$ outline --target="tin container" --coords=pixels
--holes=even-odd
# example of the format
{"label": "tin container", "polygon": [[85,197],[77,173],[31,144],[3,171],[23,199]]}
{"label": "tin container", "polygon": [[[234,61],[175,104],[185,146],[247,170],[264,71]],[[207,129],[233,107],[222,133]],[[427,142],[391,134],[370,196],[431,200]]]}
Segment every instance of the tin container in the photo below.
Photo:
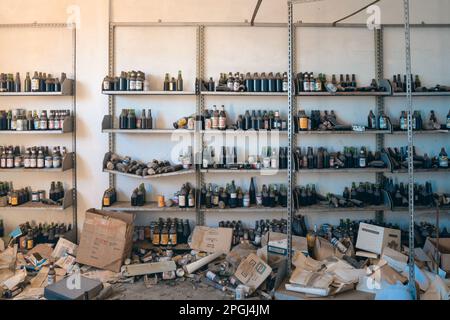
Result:
{"label": "tin container", "polygon": [[245,293],[246,291],[244,286],[242,285],[238,285],[235,291],[235,300],[245,300]]}
{"label": "tin container", "polygon": [[45,190],[40,190],[39,192],[38,190],[40,200],[42,200],[46,198],[46,194]]}
{"label": "tin container", "polygon": [[39,192],[32,192],[32,202],[40,202],[40,196]]}

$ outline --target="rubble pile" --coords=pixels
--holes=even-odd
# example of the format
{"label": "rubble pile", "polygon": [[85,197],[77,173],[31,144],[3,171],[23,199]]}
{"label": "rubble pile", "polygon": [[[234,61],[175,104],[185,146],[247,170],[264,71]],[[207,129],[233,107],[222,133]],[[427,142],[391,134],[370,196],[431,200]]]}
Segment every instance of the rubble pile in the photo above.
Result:
{"label": "rubble pile", "polygon": [[[216,229],[197,225],[189,235],[173,220],[174,232],[167,231],[168,240],[157,244],[153,235],[158,225],[154,223],[148,228],[134,226],[135,215],[128,213],[114,213],[91,209],[87,211],[79,246],[61,236],[57,243],[41,243],[28,250],[20,247],[21,232],[15,229],[8,244],[0,240],[0,294],[3,299],[95,300],[100,299],[119,299],[123,284],[143,282],[146,288],[158,289],[157,285],[163,283],[175,286],[181,282],[191,282],[194,289],[207,286],[222,292],[224,299],[280,299],[279,292],[303,299],[347,295],[362,292],[373,299],[412,299],[411,294],[408,290],[409,250],[401,241],[401,231],[362,222],[358,223],[341,222],[340,226],[325,225],[308,232],[303,218],[297,216],[293,227],[307,236],[293,236],[292,274],[287,275],[287,241],[285,220],[258,221],[254,229],[244,227],[241,222],[221,222]],[[450,293],[448,275],[450,271],[450,238],[431,238],[438,233],[428,225],[422,224],[422,235],[427,235],[421,246],[414,249],[417,294],[420,299],[448,300]],[[166,237],[165,231],[155,237]],[[177,235],[187,236],[178,241]]]}

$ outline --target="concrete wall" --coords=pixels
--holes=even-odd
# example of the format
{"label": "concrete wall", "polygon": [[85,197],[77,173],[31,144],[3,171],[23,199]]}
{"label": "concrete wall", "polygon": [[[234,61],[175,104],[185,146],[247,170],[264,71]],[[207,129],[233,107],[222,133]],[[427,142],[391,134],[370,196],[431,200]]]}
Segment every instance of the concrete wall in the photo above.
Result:
{"label": "concrete wall", "polygon": [[[66,11],[73,5],[80,7],[81,23],[77,38],[78,164],[78,215],[80,229],[86,209],[99,206],[102,194],[108,184],[108,176],[101,172],[102,159],[107,147],[107,135],[101,134],[101,121],[108,109],[108,99],[100,94],[100,84],[108,69],[108,1],[67,0],[13,1],[0,0],[0,19],[1,23],[66,22],[71,13]],[[195,71],[195,28],[128,28],[117,31],[116,69],[140,69],[153,75],[151,86],[160,86],[162,73],[183,70],[186,85],[192,88]],[[206,28],[206,75],[217,77],[218,72],[239,71],[287,71],[287,31],[283,28],[214,28]],[[367,83],[375,75],[373,33],[365,29],[298,29],[297,58],[298,70],[331,73],[355,73],[361,83]],[[64,71],[71,75],[70,30],[0,29],[0,72],[7,72],[40,70],[53,73]],[[250,19],[256,0],[209,1],[205,0],[167,0],[163,1],[115,0],[112,6],[113,21],[153,21],[210,22],[225,21],[242,22]],[[413,68],[415,73],[421,74],[424,84],[449,83],[450,66],[445,59],[450,53],[449,34],[447,29],[426,29],[413,31]],[[143,107],[152,109],[159,128],[169,127],[178,116],[195,112],[195,98],[153,98],[137,97],[133,98],[117,98],[117,109],[132,107],[139,109]],[[320,99],[304,98],[298,102],[303,109],[335,110],[342,121],[364,123],[369,110],[375,108],[375,98],[339,99]],[[348,0],[329,1],[300,5],[295,8],[295,21],[314,22],[332,22],[363,6],[367,1]],[[178,141],[169,141],[169,137],[135,137],[132,142],[129,136],[118,136],[118,151],[141,159],[166,158],[170,156],[170,146],[176,145]],[[252,108],[279,109],[286,116],[287,103],[285,98],[218,98],[208,97],[205,105],[224,104],[232,115]],[[384,38],[385,77],[404,72],[403,29],[387,29]],[[412,2],[411,15],[413,23],[448,23],[449,2],[444,0],[424,1],[416,0]],[[339,191],[353,181],[374,181],[374,175],[348,176],[337,174],[328,176],[306,175],[301,183],[316,183],[320,191]],[[14,212],[0,211],[0,219],[4,219],[8,231],[23,221],[70,221],[71,210],[64,213]],[[22,107],[47,109],[67,106],[71,101],[66,98],[2,98],[0,109]],[[326,137],[308,137],[298,143],[302,146],[328,145],[334,149],[349,145],[375,147],[375,139],[371,137],[352,137],[351,144],[347,138]],[[286,22],[287,4],[281,0],[264,0],[256,22]],[[35,188],[48,188],[51,181],[61,178],[57,175],[38,174],[29,176],[15,174],[1,174],[0,181],[13,181],[17,187],[30,185]],[[60,138],[18,137],[0,136],[0,144],[41,145],[71,145],[69,136]],[[402,0],[393,0],[380,3],[382,23],[403,23]],[[187,178],[180,177],[162,179],[146,185],[153,197],[161,193],[170,196]],[[448,111],[449,101],[445,98],[415,99],[414,104],[427,114],[433,108],[443,122]],[[417,140],[418,152],[438,153],[441,146],[450,147],[447,137],[419,136]],[[273,217],[269,215],[234,216],[213,214],[207,217],[207,223],[213,225],[223,219],[239,219],[252,223],[256,219]],[[418,175],[417,181],[432,180],[438,191],[450,190],[448,178],[435,176]],[[126,199],[139,181],[118,177],[118,185],[122,199]],[[404,100],[387,98],[386,105],[389,115],[397,117],[404,106]],[[308,217],[308,223],[337,222],[341,216],[316,215]],[[285,179],[282,175],[268,178],[257,177],[257,183],[282,183]],[[407,144],[405,137],[388,137],[386,145],[399,146]],[[146,223],[160,216],[156,213],[139,215],[139,223]],[[387,219],[396,222],[407,223],[406,216],[386,214]],[[369,15],[362,13],[347,22],[365,22]],[[231,178],[224,176],[213,176],[206,180],[228,182]],[[236,182],[248,186],[249,175],[236,177]],[[359,214],[348,218],[371,218],[373,214]],[[418,220],[433,220],[433,215],[426,215]],[[70,184],[70,173],[66,173],[63,180]],[[194,219],[196,214],[187,214],[180,217]],[[442,222],[449,225],[448,215]]]}

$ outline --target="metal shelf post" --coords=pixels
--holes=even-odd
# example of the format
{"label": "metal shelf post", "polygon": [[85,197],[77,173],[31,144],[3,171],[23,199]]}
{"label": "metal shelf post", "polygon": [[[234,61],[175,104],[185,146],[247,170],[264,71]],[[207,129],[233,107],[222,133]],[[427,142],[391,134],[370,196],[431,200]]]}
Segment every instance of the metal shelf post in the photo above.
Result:
{"label": "metal shelf post", "polygon": [[415,282],[415,276],[414,245],[414,226],[415,222],[414,211],[414,168],[413,155],[414,139],[412,121],[413,106],[412,105],[412,89],[411,76],[412,72],[411,59],[411,36],[410,23],[409,0],[403,0],[404,8],[405,27],[404,31],[405,39],[405,57],[406,67],[407,87],[406,98],[408,114],[408,183],[408,191],[409,213],[410,218],[409,233],[409,281],[410,293],[415,301],[417,297]]}

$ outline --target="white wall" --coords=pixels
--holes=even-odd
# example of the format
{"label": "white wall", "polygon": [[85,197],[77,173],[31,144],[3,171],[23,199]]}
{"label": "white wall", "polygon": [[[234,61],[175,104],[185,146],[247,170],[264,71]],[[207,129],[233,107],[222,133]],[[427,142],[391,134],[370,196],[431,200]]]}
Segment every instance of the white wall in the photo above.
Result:
{"label": "white wall", "polygon": [[[0,19],[1,23],[65,22],[68,16],[66,10],[71,5],[79,5],[81,12],[81,25],[77,36],[78,166],[78,216],[80,228],[86,209],[99,206],[102,193],[108,184],[108,175],[101,173],[102,159],[107,147],[107,136],[101,133],[101,121],[108,109],[108,99],[100,94],[100,84],[108,69],[108,1],[67,0],[13,1],[0,0]],[[192,85],[195,71],[195,28],[145,28],[139,29],[127,28],[118,30],[116,69],[140,69],[153,75],[151,86],[160,86],[162,73],[183,70],[186,85]],[[287,31],[282,28],[261,29],[255,28],[206,28],[206,75],[217,77],[218,72],[239,71],[283,71],[287,69]],[[329,73],[354,72],[362,83],[368,83],[374,74],[374,57],[373,34],[366,29],[298,29],[297,69]],[[242,22],[250,19],[256,0],[209,1],[205,0],[121,0],[113,0],[113,21],[171,21],[192,22],[225,21]],[[29,71],[36,69],[53,72],[70,71],[70,32],[66,30],[53,31],[22,29],[0,29],[0,72]],[[448,57],[450,50],[448,29],[413,31],[413,70],[422,75],[423,84],[449,83],[450,67],[443,57]],[[124,107],[151,108],[160,128],[168,127],[180,115],[187,115],[195,111],[195,98],[117,98],[117,111]],[[298,104],[305,109],[334,109],[341,121],[365,123],[368,111],[375,108],[375,98],[341,99],[320,99],[302,98]],[[327,1],[296,6],[295,21],[314,22],[332,22],[363,6],[367,1],[351,0]],[[128,136],[118,136],[118,152],[145,159],[170,156],[168,145],[173,146],[176,142],[169,142],[167,137],[136,137],[131,144]],[[403,29],[387,29],[384,36],[385,77],[404,72]],[[287,103],[284,98],[248,99],[207,97],[205,105],[224,104],[232,115],[250,108],[280,109],[286,115]],[[446,13],[450,12],[450,3],[445,0],[422,1],[413,0],[411,9],[412,23],[449,23]],[[0,212],[0,219],[4,219],[8,230],[29,219],[40,221],[70,221],[70,209],[63,214],[24,212]],[[317,183],[320,190],[337,192],[354,180],[373,181],[374,175],[347,177],[338,174],[327,176],[304,176],[305,183]],[[352,144],[346,138],[326,137],[308,137],[298,143],[303,146],[319,144],[336,148],[348,145],[375,147],[375,139],[370,137],[352,137]],[[69,104],[69,99],[1,98],[0,107],[52,108]],[[287,7],[284,0],[264,0],[256,22],[286,22]],[[59,176],[33,175],[29,181],[17,174],[1,174],[0,181],[13,180],[17,186],[45,187]],[[402,0],[391,0],[380,3],[382,23],[402,23]],[[442,121],[448,111],[448,98],[416,99],[413,103],[427,115],[429,110],[434,109]],[[154,197],[160,193],[170,196],[186,178],[163,178],[156,183],[146,184]],[[0,144],[19,144],[23,145],[44,144],[70,144],[69,137],[42,140],[37,137],[17,138],[0,137]],[[417,140],[418,151],[436,153],[442,144],[450,149],[447,137],[419,136]],[[207,223],[214,225],[220,219],[241,219],[249,222],[264,217],[252,215],[244,217],[213,214],[207,217]],[[139,181],[118,177],[119,192],[126,198]],[[433,179],[436,189],[449,191],[450,185],[445,177],[418,175],[418,180]],[[386,98],[386,107],[390,115],[397,117],[405,101]],[[310,223],[337,222],[340,216],[317,215],[308,218]],[[399,137],[388,137],[385,144],[395,146],[406,144],[406,140]],[[257,179],[259,186],[263,182],[283,183],[284,176]],[[139,223],[144,223],[159,216],[157,214],[140,214]],[[347,22],[365,22],[368,16],[362,13]],[[389,220],[406,222],[403,216],[387,214]],[[247,186],[250,176],[239,176],[236,181]],[[229,181],[229,177],[207,177],[216,180]],[[65,182],[70,183],[70,173],[64,174]],[[369,217],[373,215],[362,214],[350,218]],[[195,214],[181,216],[194,220]],[[328,184],[330,178],[340,182]],[[432,221],[433,215],[422,217]],[[448,215],[443,223],[449,224]]]}

